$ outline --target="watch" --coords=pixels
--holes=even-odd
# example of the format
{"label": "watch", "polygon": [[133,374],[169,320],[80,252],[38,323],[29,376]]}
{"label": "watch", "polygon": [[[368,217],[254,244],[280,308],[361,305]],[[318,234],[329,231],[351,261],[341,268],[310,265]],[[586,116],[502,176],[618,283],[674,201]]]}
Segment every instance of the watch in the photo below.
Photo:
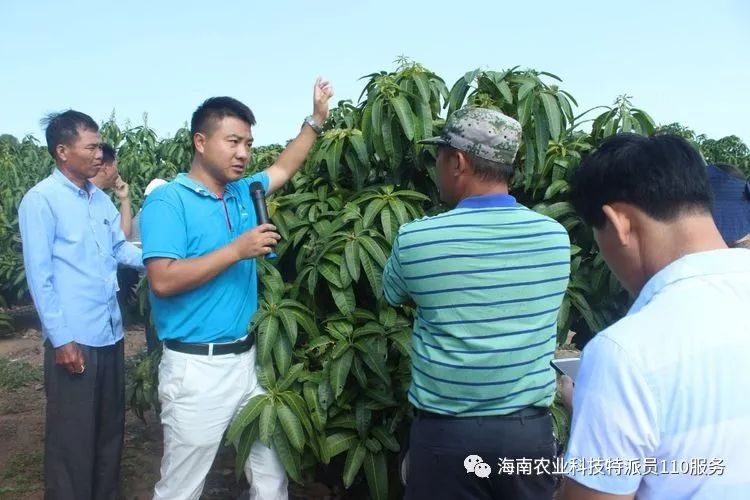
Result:
{"label": "watch", "polygon": [[304,120],[304,122],[303,127],[305,123],[306,124],[310,126],[318,136],[321,134],[323,130],[322,125],[317,123],[312,115],[308,115]]}

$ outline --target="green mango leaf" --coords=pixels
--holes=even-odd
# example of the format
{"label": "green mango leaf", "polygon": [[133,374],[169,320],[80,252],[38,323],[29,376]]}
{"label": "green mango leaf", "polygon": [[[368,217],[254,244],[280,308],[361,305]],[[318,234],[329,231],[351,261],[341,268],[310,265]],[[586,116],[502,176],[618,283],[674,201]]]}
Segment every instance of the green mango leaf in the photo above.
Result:
{"label": "green mango leaf", "polygon": [[382,359],[375,352],[372,344],[361,341],[354,344],[355,348],[361,351],[359,355],[363,362],[383,381],[388,384],[390,383],[390,378],[386,369],[384,359]]}
{"label": "green mango leaf", "polygon": [[273,347],[273,357],[275,361],[275,365],[279,373],[279,377],[283,377],[287,375],[291,365],[292,357],[292,347],[289,342],[288,338],[284,335],[279,335],[276,343]]}
{"label": "green mango leaf", "polygon": [[318,268],[320,272],[328,282],[337,287],[342,287],[342,284],[339,271],[336,266],[327,262],[321,262]]}
{"label": "green mango leaf", "polygon": [[395,453],[400,452],[400,447],[398,442],[392,434],[387,431],[385,427],[380,425],[372,428],[371,431],[372,435],[376,437],[381,443],[385,448]]}
{"label": "green mango leaf", "polygon": [[288,370],[286,374],[282,377],[277,385],[277,391],[284,391],[288,389],[293,383],[297,381],[300,375],[304,369],[303,363],[298,363],[291,366]]}
{"label": "green mango leaf", "polygon": [[289,391],[285,391],[278,396],[287,404],[297,417],[301,423],[307,434],[311,439],[316,436],[310,422],[309,411],[303,398],[297,393]]}
{"label": "green mango leaf", "polygon": [[366,374],[364,368],[361,361],[358,356],[354,356],[353,362],[351,368],[351,372],[355,377],[358,383],[362,388],[366,387],[368,382]]}
{"label": "green mango leaf", "polygon": [[358,281],[360,276],[360,270],[361,268],[359,258],[359,243],[354,240],[346,242],[345,249],[345,260],[348,271],[354,281]]}
{"label": "green mango leaf", "polygon": [[381,97],[380,99],[376,99],[372,105],[372,111],[371,115],[372,119],[372,130],[371,135],[374,149],[380,160],[384,162],[388,162],[388,153],[382,131],[384,122],[383,101]]}
{"label": "green mango leaf", "polygon": [[353,312],[356,307],[356,301],[353,289],[350,287],[340,288],[333,285],[329,287],[335,303],[342,314],[349,314]]}
{"label": "green mango leaf", "polygon": [[311,336],[316,337],[320,334],[318,328],[312,320],[310,316],[297,310],[293,310],[292,313],[300,326]]}
{"label": "green mango leaf", "polygon": [[300,473],[301,466],[299,453],[294,451],[289,442],[286,436],[282,431],[281,428],[276,428],[273,437],[273,447],[278,455],[283,465],[285,470],[291,479],[297,483],[302,484],[301,471]]}
{"label": "green mango leaf", "polygon": [[319,402],[322,409],[328,410],[334,402],[335,396],[329,380],[325,379],[324,378],[318,386],[318,392],[317,397]]}
{"label": "green mango leaf", "polygon": [[364,215],[362,220],[364,228],[369,228],[375,218],[383,209],[387,205],[388,201],[382,198],[379,198],[372,201],[367,207]]}
{"label": "green mango leaf", "polygon": [[269,316],[264,322],[259,325],[258,346],[258,360],[262,363],[270,359],[271,351],[273,347],[277,342],[279,329],[279,319],[274,316]]}
{"label": "green mango leaf", "polygon": [[271,447],[271,439],[276,428],[277,414],[276,409],[276,405],[273,401],[266,405],[262,409],[260,416],[260,439],[266,446]]}
{"label": "green mango leaf", "polygon": [[469,83],[463,77],[462,79],[457,80],[451,89],[449,96],[446,102],[447,109],[447,118],[454,112],[461,107],[470,88]]}
{"label": "green mango leaf", "polygon": [[357,447],[350,448],[345,461],[343,476],[344,487],[348,489],[353,483],[356,476],[363,464],[366,453],[366,448],[363,442],[358,442]]}
{"label": "green mango leaf", "polygon": [[259,434],[259,423],[256,419],[249,426],[244,429],[236,447],[235,467],[236,481],[244,474],[245,465],[250,453],[253,444],[258,440]]}
{"label": "green mango leaf", "polygon": [[303,385],[303,395],[310,414],[310,419],[318,432],[323,432],[327,418],[327,414],[325,410],[319,402],[318,395],[318,389],[317,385],[311,382],[305,382]]}
{"label": "green mango leaf", "polygon": [[387,258],[384,251],[382,249],[373,239],[369,237],[364,236],[359,239],[360,244],[365,250],[378,264],[382,269],[385,265]]}
{"label": "green mango leaf", "polygon": [[344,144],[342,139],[338,139],[331,144],[326,151],[326,161],[328,169],[328,173],[330,177],[334,182],[338,180],[339,168]]}
{"label": "green mango leaf", "polygon": [[556,142],[560,142],[560,135],[562,134],[563,126],[563,119],[558,102],[554,95],[549,94],[543,91],[540,95],[549,126],[550,132],[552,135],[552,140]]}
{"label": "green mango leaf", "polygon": [[333,389],[335,399],[340,396],[344,389],[351,366],[354,355],[354,351],[351,349],[347,349],[339,359],[334,359],[331,363],[331,385]]}
{"label": "green mango leaf", "polygon": [[356,427],[360,440],[365,440],[368,436],[372,419],[372,411],[366,407],[366,403],[363,399],[359,399],[355,405],[355,411]]}
{"label": "green mango leaf", "polygon": [[365,141],[362,134],[353,134],[349,136],[349,142],[355,151],[358,158],[361,163],[365,166],[369,164],[369,158]]}
{"label": "green mango leaf", "polygon": [[429,81],[426,74],[422,73],[415,73],[413,76],[413,80],[419,92],[421,99],[427,103],[429,103],[431,94]]}
{"label": "green mango leaf", "polygon": [[372,260],[366,251],[360,251],[360,258],[362,267],[369,282],[374,296],[379,299],[382,297],[383,290],[382,287],[382,271],[376,268]]}
{"label": "green mango leaf", "polygon": [[569,183],[565,179],[560,179],[552,182],[545,192],[544,197],[545,200],[552,198],[558,194],[563,193],[567,193],[569,189]]}
{"label": "green mango leaf", "polygon": [[388,490],[389,492],[387,466],[385,454],[381,452],[376,453],[368,452],[365,457],[363,465],[370,495],[373,500],[388,500]]}
{"label": "green mango leaf", "polygon": [[530,81],[525,83],[519,88],[518,93],[518,99],[519,103],[525,99],[534,88],[535,90],[537,83],[533,81]]}
{"label": "green mango leaf", "polygon": [[403,95],[399,94],[392,98],[390,101],[401,125],[403,131],[405,135],[410,141],[414,139],[414,133],[415,129],[414,122],[414,115],[410,106],[407,100]]}
{"label": "green mango leaf", "polygon": [[265,394],[261,394],[255,396],[249,400],[246,404],[237,414],[234,418],[226,434],[226,442],[230,443],[235,441],[245,429],[256,420],[263,410],[270,402],[270,398]]}
{"label": "green mango leaf", "polygon": [[298,324],[295,317],[293,312],[289,310],[285,309],[280,309],[278,313],[280,320],[290,344],[293,348],[296,343],[297,338],[298,334]]}
{"label": "green mango leaf", "polygon": [[463,78],[467,85],[470,85],[476,78],[481,72],[481,68],[477,68],[477,69],[467,72],[465,74]]}
{"label": "green mango leaf", "polygon": [[399,164],[401,154],[397,144],[398,144],[393,129],[394,120],[392,116],[384,113],[381,129],[383,142],[387,156],[384,158],[389,160],[392,169],[395,169]]}
{"label": "green mango leaf", "polygon": [[327,455],[329,459],[334,457],[346,451],[348,451],[354,447],[357,442],[357,434],[351,431],[344,431],[329,435],[326,439],[326,443]]}
{"label": "green mango leaf", "polygon": [[284,432],[289,442],[296,450],[301,452],[304,446],[305,440],[302,425],[299,419],[289,407],[282,403],[277,404],[277,412],[279,421]]}

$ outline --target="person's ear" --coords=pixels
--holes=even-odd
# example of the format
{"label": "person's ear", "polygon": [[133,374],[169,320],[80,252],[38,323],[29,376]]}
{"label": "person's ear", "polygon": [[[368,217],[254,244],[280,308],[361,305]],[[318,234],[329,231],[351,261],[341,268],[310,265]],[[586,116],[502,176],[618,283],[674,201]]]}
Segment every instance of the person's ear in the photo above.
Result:
{"label": "person's ear", "polygon": [[469,174],[473,173],[471,163],[468,157],[464,152],[459,150],[455,150],[455,165],[453,171],[455,176]]}
{"label": "person's ear", "polygon": [[56,154],[60,161],[65,162],[67,161],[69,152],[67,146],[63,144],[58,144],[55,148],[55,150]]}
{"label": "person's ear", "polygon": [[193,137],[194,145],[196,152],[203,154],[205,150],[205,144],[207,139],[206,135],[200,132],[196,132]]}
{"label": "person's ear", "polygon": [[611,226],[618,242],[622,246],[627,246],[630,241],[632,234],[632,220],[628,210],[625,210],[623,206],[616,203],[611,205],[605,205],[602,207],[602,211],[608,224]]}

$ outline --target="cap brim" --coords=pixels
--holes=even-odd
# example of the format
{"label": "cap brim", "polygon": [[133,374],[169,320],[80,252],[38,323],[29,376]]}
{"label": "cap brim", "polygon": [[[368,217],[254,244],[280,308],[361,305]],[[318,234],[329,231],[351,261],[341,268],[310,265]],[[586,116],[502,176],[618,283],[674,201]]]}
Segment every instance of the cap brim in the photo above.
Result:
{"label": "cap brim", "polygon": [[435,136],[437,137],[428,138],[417,142],[420,144],[431,145],[449,145],[449,142],[447,141],[443,138],[439,136]]}

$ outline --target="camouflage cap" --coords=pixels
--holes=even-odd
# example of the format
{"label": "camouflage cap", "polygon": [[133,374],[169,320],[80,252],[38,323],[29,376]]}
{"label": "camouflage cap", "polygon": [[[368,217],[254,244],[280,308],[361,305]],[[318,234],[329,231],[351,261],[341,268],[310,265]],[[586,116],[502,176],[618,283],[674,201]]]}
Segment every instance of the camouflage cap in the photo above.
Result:
{"label": "camouflage cap", "polygon": [[476,107],[472,108],[463,108],[456,111],[448,118],[440,136],[419,141],[423,144],[446,145],[484,159],[506,164],[512,164],[520,145],[522,128],[520,124],[514,119],[492,109]]}

